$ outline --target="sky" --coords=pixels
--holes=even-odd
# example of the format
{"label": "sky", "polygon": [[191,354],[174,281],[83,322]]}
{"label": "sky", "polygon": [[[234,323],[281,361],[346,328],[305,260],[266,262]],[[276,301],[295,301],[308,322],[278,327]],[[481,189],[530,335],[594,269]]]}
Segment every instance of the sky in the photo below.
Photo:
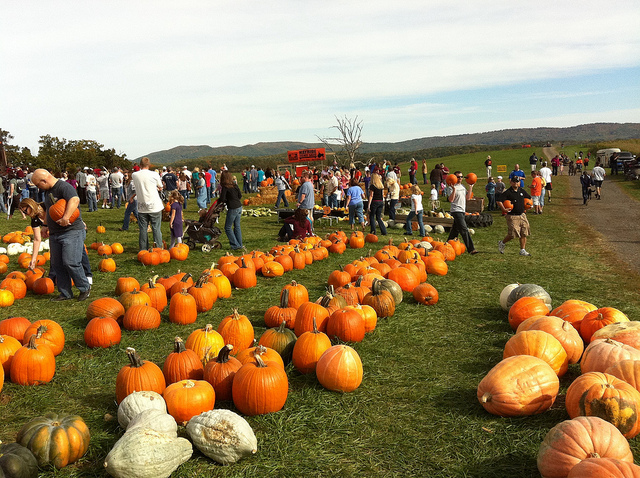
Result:
{"label": "sky", "polygon": [[640,3],[636,0],[583,0],[579,2],[492,0],[454,2],[447,0],[320,0],[272,0],[265,2],[235,0],[128,1],[54,1],[4,0],[0,16],[0,127],[15,136],[11,143],[37,151],[40,136],[49,135],[70,140],[94,140],[132,158],[181,145],[237,146],[272,141],[318,142],[318,137],[335,136],[336,117],[359,118],[363,142],[393,142],[425,137],[530,127],[564,127],[597,122],[640,122]]}

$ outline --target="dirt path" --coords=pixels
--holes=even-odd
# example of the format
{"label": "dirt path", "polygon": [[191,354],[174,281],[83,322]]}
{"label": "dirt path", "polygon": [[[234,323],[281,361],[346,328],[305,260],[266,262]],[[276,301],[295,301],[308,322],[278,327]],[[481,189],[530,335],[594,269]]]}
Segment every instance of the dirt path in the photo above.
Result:
{"label": "dirt path", "polygon": [[[568,177],[570,187],[568,197],[563,198],[563,205],[569,214],[577,218],[577,222],[590,228],[598,234],[603,242],[608,243],[619,260],[627,264],[630,269],[640,275],[640,203],[626,195],[616,183],[605,179],[602,189],[602,199],[597,201],[594,197],[586,206],[583,205],[582,192],[579,175]],[[556,148],[543,148],[543,153],[549,160],[557,154]]]}

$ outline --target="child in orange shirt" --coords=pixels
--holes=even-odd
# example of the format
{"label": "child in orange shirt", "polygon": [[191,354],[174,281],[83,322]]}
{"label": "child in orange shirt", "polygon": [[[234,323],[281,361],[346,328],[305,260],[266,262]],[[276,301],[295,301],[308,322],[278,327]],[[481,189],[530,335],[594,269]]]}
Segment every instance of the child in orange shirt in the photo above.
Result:
{"label": "child in orange shirt", "polygon": [[535,171],[531,171],[532,181],[530,188],[530,193],[532,200],[535,214],[542,214],[542,209],[540,204],[540,200],[542,192],[542,181],[537,172]]}

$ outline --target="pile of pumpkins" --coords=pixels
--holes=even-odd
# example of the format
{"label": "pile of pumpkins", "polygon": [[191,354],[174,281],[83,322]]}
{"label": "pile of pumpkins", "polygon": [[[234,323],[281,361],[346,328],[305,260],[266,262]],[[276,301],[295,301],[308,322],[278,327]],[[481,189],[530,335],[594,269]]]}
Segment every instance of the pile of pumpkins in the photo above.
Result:
{"label": "pile of pumpkins", "polygon": [[553,405],[558,395],[561,379],[571,364],[579,364],[582,374],[569,385],[565,399],[565,405],[569,418],[550,430],[541,445],[538,457],[538,468],[543,477],[640,476],[640,467],[634,465],[628,441],[640,433],[640,322],[630,320],[623,312],[611,307],[597,307],[589,302],[571,299],[552,310],[551,296],[541,287],[534,284],[510,284],[504,288],[500,296],[501,307],[508,312],[508,323],[516,333],[506,343],[502,361],[493,367],[478,385],[477,399],[489,413],[506,417],[531,415],[545,412]]}

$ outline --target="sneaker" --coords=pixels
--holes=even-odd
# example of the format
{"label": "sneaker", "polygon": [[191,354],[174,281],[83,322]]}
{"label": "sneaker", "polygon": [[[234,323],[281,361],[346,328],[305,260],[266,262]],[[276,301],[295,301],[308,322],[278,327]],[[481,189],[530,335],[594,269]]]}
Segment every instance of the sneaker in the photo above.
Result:
{"label": "sneaker", "polygon": [[498,243],[498,249],[501,254],[504,254],[505,246],[505,245],[501,239]]}
{"label": "sneaker", "polygon": [[520,255],[523,256],[531,256],[531,254],[524,249],[521,249],[520,251]]}
{"label": "sneaker", "polygon": [[83,292],[81,292],[77,298],[77,301],[83,301],[89,298],[91,289],[90,287],[89,289]]}
{"label": "sneaker", "polygon": [[68,297],[62,294],[61,294],[58,296],[49,300],[54,301],[64,301],[73,299],[73,295],[72,297]]}

